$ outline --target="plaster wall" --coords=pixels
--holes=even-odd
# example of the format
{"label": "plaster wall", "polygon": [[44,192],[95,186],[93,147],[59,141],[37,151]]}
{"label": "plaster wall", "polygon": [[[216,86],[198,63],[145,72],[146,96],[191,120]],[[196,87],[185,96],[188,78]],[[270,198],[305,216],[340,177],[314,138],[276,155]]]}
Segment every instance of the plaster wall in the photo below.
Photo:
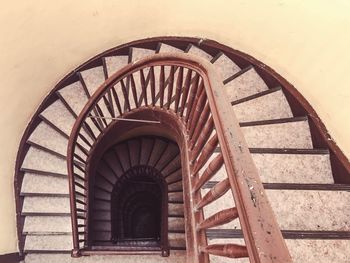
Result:
{"label": "plaster wall", "polygon": [[203,37],[212,39],[247,53],[268,64],[293,84],[308,100],[317,111],[329,130],[331,135],[349,158],[350,154],[350,76],[348,72],[350,68],[350,2],[345,0],[308,0],[270,0],[260,1],[218,0],[214,1],[206,0],[150,0],[106,1],[92,0],[76,1],[62,0],[58,1],[30,0],[25,1],[1,1],[0,18],[0,104],[2,108],[0,121],[0,254],[17,251],[13,183],[14,165],[17,151],[22,134],[30,118],[44,97],[65,74],[94,55],[112,47],[134,40],[148,37],[170,35]]}

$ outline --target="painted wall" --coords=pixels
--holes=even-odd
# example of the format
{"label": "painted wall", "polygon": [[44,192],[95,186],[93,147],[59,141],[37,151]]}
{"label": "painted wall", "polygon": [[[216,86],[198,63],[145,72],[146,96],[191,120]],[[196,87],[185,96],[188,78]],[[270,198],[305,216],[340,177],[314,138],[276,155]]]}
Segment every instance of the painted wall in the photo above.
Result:
{"label": "painted wall", "polygon": [[58,1],[30,0],[24,1],[3,1],[0,11],[0,104],[2,109],[0,120],[0,254],[16,251],[15,209],[13,191],[13,177],[15,158],[21,136],[30,118],[44,97],[65,74],[95,54],[122,43],[146,37],[166,35],[195,36],[213,39],[254,56],[272,67],[298,88],[314,107],[324,121],[331,134],[346,154],[350,157],[350,74],[346,71],[350,71],[350,2],[346,0],[308,0],[267,0],[263,1],[229,0],[175,0],[142,0],[114,1],[110,0]]}

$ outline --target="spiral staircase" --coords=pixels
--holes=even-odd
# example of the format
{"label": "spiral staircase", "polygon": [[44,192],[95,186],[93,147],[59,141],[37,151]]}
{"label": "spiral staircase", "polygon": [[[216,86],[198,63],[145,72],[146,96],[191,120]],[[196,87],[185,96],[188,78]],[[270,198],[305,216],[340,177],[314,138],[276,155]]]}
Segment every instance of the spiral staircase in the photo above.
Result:
{"label": "spiral staircase", "polygon": [[[212,45],[204,40],[180,38],[164,38],[135,42],[105,52],[89,61],[68,75],[47,97],[33,118],[22,140],[18,157],[16,176],[17,216],[20,248],[26,262],[186,262],[186,220],[183,196],[187,194],[184,188],[181,167],[181,151],[176,143],[158,134],[126,137],[110,145],[101,153],[95,166],[93,213],[94,226],[91,234],[92,248],[113,246],[114,229],[111,222],[114,214],[109,202],[124,188],[121,176],[129,172],[130,176],[126,179],[131,186],[130,194],[151,189],[144,186],[155,183],[149,179],[137,181],[137,173],[145,174],[147,169],[159,171],[167,186],[167,227],[170,257],[160,257],[156,248],[153,255],[133,255],[132,251],[122,255],[94,255],[71,258],[72,238],[70,199],[67,165],[67,145],[76,120],[97,89],[111,76],[126,66],[159,53],[170,54],[186,54],[209,61],[217,71],[224,86],[224,91],[234,111],[274,213],[293,262],[350,262],[350,236],[350,178],[348,161],[337,152],[329,138],[324,139],[315,117],[306,110],[305,103],[299,103],[291,90],[286,89],[286,83],[268,75],[265,65],[220,45]],[[89,121],[91,129],[85,127],[79,140],[78,154],[93,145],[92,137],[97,138],[103,128],[108,126],[120,114],[113,114],[107,105],[99,103],[99,109]],[[237,219],[205,230],[208,245],[226,243],[244,244],[240,221]],[[233,206],[231,191],[227,191],[218,199],[202,207],[204,219]],[[227,177],[224,167],[219,166],[215,175],[199,187],[203,196]],[[161,97],[158,78],[153,82],[157,90],[154,95],[149,92],[146,96],[149,102],[155,100],[155,105],[163,104],[160,99],[170,97],[168,108],[173,109],[175,102],[168,89]],[[130,110],[146,98],[136,98],[128,91],[129,101],[112,104],[113,112]],[[210,262],[249,262],[249,258],[231,259],[209,253]],[[198,174],[203,174],[220,154],[220,145],[216,145],[215,151],[200,169]],[[140,95],[142,76],[134,80],[136,89]],[[189,104],[179,102],[178,109],[186,114]],[[184,71],[184,85],[195,77]],[[77,158],[75,169],[85,162]],[[163,69],[159,67],[154,74],[158,77]],[[165,76],[171,74],[171,68],[165,68]],[[142,198],[144,207],[148,205],[147,198]],[[152,70],[144,70],[146,79]],[[205,133],[204,128],[193,133]],[[127,247],[127,240],[121,245]]]}

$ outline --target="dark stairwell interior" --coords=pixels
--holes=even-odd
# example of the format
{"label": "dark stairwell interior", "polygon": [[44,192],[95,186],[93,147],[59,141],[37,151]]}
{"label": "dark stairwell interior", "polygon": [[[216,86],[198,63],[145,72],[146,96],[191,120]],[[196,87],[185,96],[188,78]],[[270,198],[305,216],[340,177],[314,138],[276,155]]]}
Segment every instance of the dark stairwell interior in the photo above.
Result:
{"label": "dark stairwell interior", "polygon": [[171,249],[185,249],[185,238],[183,200],[181,161],[179,148],[176,143],[163,137],[155,136],[139,136],[111,145],[92,163],[96,164],[91,171],[89,186],[91,192],[89,198],[90,207],[89,218],[89,234],[88,238],[91,249],[98,250],[145,251],[165,251],[166,256]]}

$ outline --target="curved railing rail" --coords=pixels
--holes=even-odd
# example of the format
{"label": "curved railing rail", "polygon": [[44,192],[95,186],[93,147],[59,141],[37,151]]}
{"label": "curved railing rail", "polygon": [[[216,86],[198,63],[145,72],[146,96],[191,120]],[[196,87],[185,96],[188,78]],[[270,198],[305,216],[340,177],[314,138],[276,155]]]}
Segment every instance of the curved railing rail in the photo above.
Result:
{"label": "curved railing rail", "polygon": [[[88,214],[89,182],[86,167],[90,151],[99,136],[115,121],[134,109],[153,108],[176,115],[186,127],[186,137],[189,155],[188,172],[188,185],[194,200],[186,203],[195,215],[201,212],[202,216],[194,216],[191,227],[194,233],[190,238],[196,242],[186,242],[190,244],[197,244],[186,248],[193,257],[190,262],[209,262],[209,254],[228,257],[249,257],[251,262],[291,262],[290,256],[275,218],[266,196],[265,192],[232,108],[226,98],[222,83],[209,63],[201,59],[182,54],[171,55],[167,54],[158,54],[128,65],[109,78],[95,93],[89,100],[76,121],[69,139],[68,152],[68,166],[73,234],[73,256],[78,256],[89,250],[88,235]],[[245,242],[245,245],[230,244],[221,244],[209,245],[199,237],[209,228],[227,223],[239,217]],[[223,210],[207,218],[203,218],[203,208],[224,195],[228,190],[232,191],[235,207]],[[225,167],[227,176],[202,197],[200,189],[207,182],[223,167]]]}

